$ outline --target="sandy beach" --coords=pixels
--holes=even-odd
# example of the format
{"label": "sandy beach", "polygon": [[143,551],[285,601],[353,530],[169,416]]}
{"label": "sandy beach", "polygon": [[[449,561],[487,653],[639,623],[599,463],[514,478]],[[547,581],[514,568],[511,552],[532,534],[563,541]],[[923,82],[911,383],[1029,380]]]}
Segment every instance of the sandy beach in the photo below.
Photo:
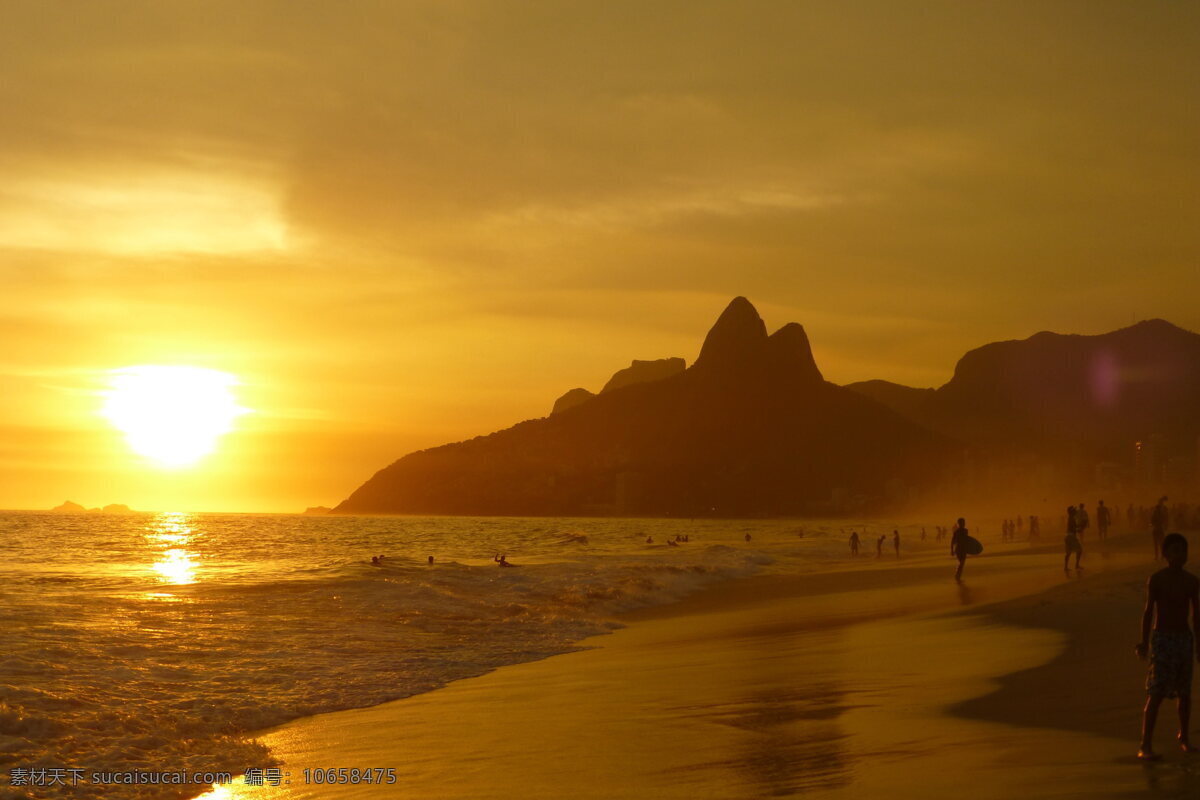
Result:
{"label": "sandy beach", "polygon": [[[969,563],[963,584],[952,581],[953,561],[931,549],[903,560],[864,558],[835,571],[803,576],[767,576],[728,582],[677,603],[628,615],[626,628],[585,641],[581,651],[509,667],[389,704],[303,719],[260,734],[291,783],[277,787],[235,785],[215,790],[205,798],[602,798],[921,797],[1195,797],[1200,789],[1200,758],[1182,756],[1173,746],[1175,708],[1164,706],[1156,739],[1165,761],[1146,767],[1135,760],[1145,667],[1132,655],[1146,577],[1152,569],[1143,534],[1090,544],[1083,573],[1064,574],[1057,546],[999,548]],[[394,768],[393,785],[316,785],[304,770],[336,768]]]}

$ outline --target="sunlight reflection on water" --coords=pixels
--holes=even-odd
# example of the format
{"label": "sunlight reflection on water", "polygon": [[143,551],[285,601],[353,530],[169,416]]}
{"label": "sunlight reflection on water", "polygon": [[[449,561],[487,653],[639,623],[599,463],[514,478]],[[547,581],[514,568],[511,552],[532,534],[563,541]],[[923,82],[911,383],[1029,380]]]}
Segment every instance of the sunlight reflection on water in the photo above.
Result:
{"label": "sunlight reflection on water", "polygon": [[[193,531],[187,514],[178,512],[167,512],[154,517],[145,535],[151,548],[165,547],[152,554],[158,559],[152,563],[152,569],[158,573],[160,582],[173,585],[185,585],[197,582],[198,555],[184,548],[193,541]],[[156,598],[165,599],[162,593],[152,593]]]}

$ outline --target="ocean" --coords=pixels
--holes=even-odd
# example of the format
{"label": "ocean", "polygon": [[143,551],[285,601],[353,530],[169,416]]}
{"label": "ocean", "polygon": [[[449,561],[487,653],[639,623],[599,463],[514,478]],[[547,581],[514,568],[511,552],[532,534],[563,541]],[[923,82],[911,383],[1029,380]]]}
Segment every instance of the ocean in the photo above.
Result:
{"label": "ocean", "polygon": [[[583,639],[618,627],[621,612],[673,601],[712,583],[767,571],[816,569],[845,555],[845,537],[833,523],[716,520],[379,517],[164,513],[120,515],[1,512],[0,525],[0,798],[81,797],[78,786],[9,786],[14,770],[154,771],[233,772],[270,765],[270,755],[246,734],[306,715],[376,704],[412,695],[502,666],[567,652]],[[194,796],[207,787],[106,786],[105,798],[173,798]],[[502,569],[492,559],[502,552],[516,568]],[[665,541],[685,534],[691,541],[671,547]]]}

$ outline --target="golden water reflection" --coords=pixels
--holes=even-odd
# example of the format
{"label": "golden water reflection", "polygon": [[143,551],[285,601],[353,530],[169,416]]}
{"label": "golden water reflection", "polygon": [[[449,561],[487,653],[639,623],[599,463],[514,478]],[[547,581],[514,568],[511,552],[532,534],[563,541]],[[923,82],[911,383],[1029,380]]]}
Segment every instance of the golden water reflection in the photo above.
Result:
{"label": "golden water reflection", "polygon": [[187,513],[167,512],[158,515],[147,529],[146,538],[155,560],[151,565],[161,582],[174,585],[191,584],[197,582],[198,556],[187,548],[196,536]]}
{"label": "golden water reflection", "polygon": [[179,585],[194,583],[196,579],[195,575],[196,565],[187,551],[176,548],[165,552],[161,560],[153,564],[155,571],[159,573],[163,582]]}

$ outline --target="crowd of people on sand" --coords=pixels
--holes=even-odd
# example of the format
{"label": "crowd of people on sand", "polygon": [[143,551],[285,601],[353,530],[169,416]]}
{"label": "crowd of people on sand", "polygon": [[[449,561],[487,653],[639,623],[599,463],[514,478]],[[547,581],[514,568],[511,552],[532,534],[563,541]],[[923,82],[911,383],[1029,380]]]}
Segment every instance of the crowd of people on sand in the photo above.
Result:
{"label": "crowd of people on sand", "polygon": [[[1200,579],[1184,569],[1188,556],[1188,539],[1180,533],[1167,531],[1172,526],[1182,529],[1200,529],[1200,504],[1177,503],[1169,507],[1167,497],[1163,495],[1153,507],[1126,506],[1125,517],[1129,529],[1149,529],[1154,561],[1168,563],[1149,578],[1139,640],[1134,648],[1136,656],[1149,663],[1146,681],[1147,698],[1143,711],[1142,735],[1137,757],[1143,761],[1157,761],[1162,757],[1153,749],[1153,736],[1159,708],[1165,699],[1176,698],[1179,719],[1178,744],[1183,753],[1193,754],[1200,751],[1190,740],[1191,690],[1195,663],[1200,660]],[[1084,503],[1068,506],[1064,518],[1064,571],[1070,571],[1072,556],[1078,573],[1083,552],[1083,540],[1092,524],[1092,517]],[[964,519],[959,518],[951,539],[951,555],[958,559],[955,580],[961,580],[970,538]],[[1113,510],[1100,499],[1095,508],[1095,531],[1100,542],[1106,540],[1115,520]],[[1022,526],[1019,517],[1002,522],[1002,541],[1014,541]],[[1040,522],[1036,516],[1029,516],[1029,539],[1036,542],[1040,534]],[[852,539],[851,550],[857,552],[857,542]]]}
{"label": "crowd of people on sand", "polygon": [[[1142,741],[1136,757],[1144,761],[1154,761],[1162,757],[1153,750],[1153,733],[1162,700],[1176,697],[1180,721],[1178,744],[1186,754],[1200,751],[1189,739],[1190,697],[1194,661],[1200,661],[1200,579],[1184,569],[1188,553],[1188,539],[1170,528],[1200,530],[1200,503],[1169,503],[1164,495],[1152,507],[1127,505],[1123,514],[1128,530],[1149,530],[1155,563],[1164,560],[1168,563],[1149,578],[1140,639],[1134,649],[1138,657],[1149,662],[1146,684],[1147,700],[1143,710]],[[1077,573],[1084,553],[1083,542],[1094,523],[1097,539],[1103,543],[1122,514],[1120,507],[1112,508],[1101,499],[1090,514],[1085,502],[1068,506],[1061,520],[1064,530],[1064,571],[1070,572],[1072,557]],[[964,518],[958,518],[953,527],[934,526],[934,542],[939,543],[949,536],[950,555],[958,561],[954,577],[961,583],[967,558],[982,552],[982,544],[972,536]],[[1020,515],[1002,520],[1000,527],[1001,542],[1016,542],[1023,534],[1031,544],[1041,539],[1041,519],[1036,515]],[[851,557],[859,556],[863,538],[853,529],[848,538]],[[898,527],[890,533],[896,559],[901,554],[901,537]],[[876,539],[876,558],[882,558],[888,537],[885,532]],[[688,534],[678,534],[665,543],[674,548],[690,541]],[[492,558],[499,567],[515,567],[502,552]],[[370,558],[372,566],[383,566],[386,558],[382,553]],[[921,527],[920,540],[924,543],[928,537],[927,527]],[[753,539],[748,532],[742,537],[747,544]],[[426,561],[431,567],[436,561],[431,554]],[[653,536],[646,536],[645,544],[654,544]]]}
{"label": "crowd of people on sand", "polygon": [[[1124,514],[1127,529],[1149,531],[1155,562],[1166,561],[1166,565],[1149,577],[1140,638],[1134,648],[1136,656],[1149,663],[1146,681],[1146,701],[1143,710],[1142,735],[1136,758],[1152,762],[1162,758],[1153,748],[1153,736],[1161,703],[1167,699],[1176,698],[1179,719],[1178,744],[1183,753],[1193,754],[1200,751],[1190,740],[1191,689],[1195,663],[1200,660],[1200,579],[1183,568],[1188,558],[1188,540],[1182,533],[1168,532],[1169,528],[1200,530],[1200,504],[1178,503],[1168,506],[1168,497],[1162,495],[1152,507],[1127,505]],[[1091,514],[1085,503],[1068,506],[1062,520],[1064,530],[1064,571],[1070,572],[1073,557],[1075,571],[1079,572],[1086,533],[1094,527],[1098,541],[1104,542],[1122,514],[1100,499]],[[965,519],[959,518],[950,534],[950,553],[958,562],[955,579],[961,582],[967,557],[982,551],[982,545],[970,535]],[[1002,520],[1001,542],[1015,542],[1024,530],[1030,542],[1040,541],[1042,523],[1037,515]],[[857,531],[850,531],[849,544],[851,556],[858,556],[861,540]],[[877,538],[876,557],[882,557],[885,535]],[[948,534],[943,526],[934,526],[938,543]],[[893,531],[896,553],[899,557],[899,532]],[[927,540],[926,528],[921,528],[921,541]]]}

